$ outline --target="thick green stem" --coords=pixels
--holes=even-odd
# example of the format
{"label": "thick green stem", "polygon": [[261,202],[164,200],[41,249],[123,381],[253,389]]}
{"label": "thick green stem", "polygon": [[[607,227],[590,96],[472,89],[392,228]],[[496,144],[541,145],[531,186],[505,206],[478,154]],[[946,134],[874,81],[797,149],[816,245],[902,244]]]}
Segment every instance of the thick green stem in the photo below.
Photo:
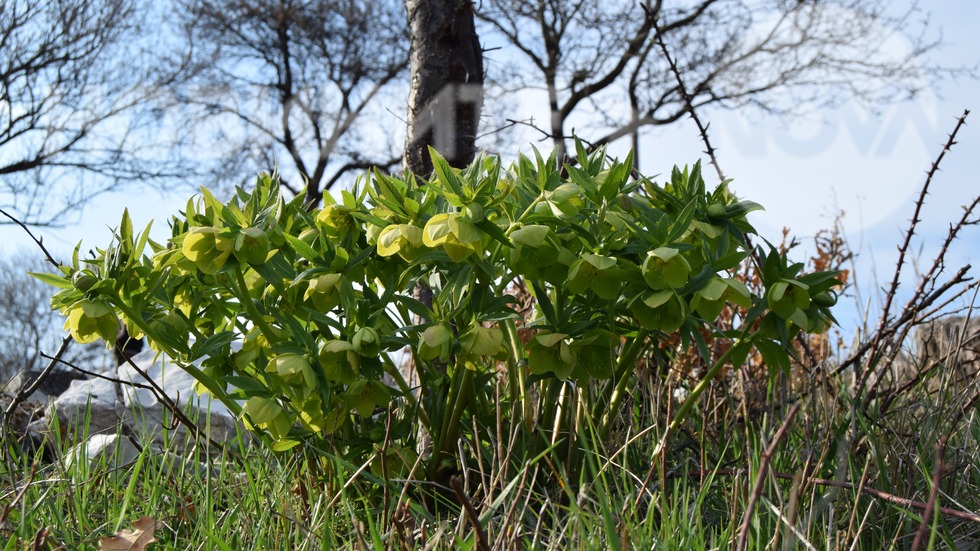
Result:
{"label": "thick green stem", "polygon": [[461,365],[455,365],[454,371],[448,394],[446,406],[443,412],[443,420],[438,437],[434,444],[432,459],[429,469],[429,478],[434,479],[443,457],[451,454],[448,445],[455,440],[458,433],[459,421],[466,403],[465,390],[472,385],[473,372]]}
{"label": "thick green stem", "polygon": [[665,448],[669,438],[679,427],[698,400],[700,396],[720,373],[728,362],[738,353],[744,352],[747,346],[751,346],[751,340],[745,340],[741,337],[733,342],[731,347],[718,358],[702,379],[688,395],[675,414],[666,429],[653,453],[653,458],[658,458]]}
{"label": "thick green stem", "polygon": [[635,362],[643,350],[643,346],[649,332],[645,330],[640,330],[634,339],[627,344],[620,356],[610,384],[615,384],[607,406],[603,408],[604,400],[607,393],[603,393],[597,401],[597,409],[593,413],[593,418],[601,419],[600,429],[599,433],[601,438],[605,439],[611,429],[612,423],[626,393],[626,388],[633,370]]}
{"label": "thick green stem", "polygon": [[277,334],[257,308],[248,292],[248,288],[240,265],[234,267],[235,284],[234,289],[240,303],[245,309],[252,321],[260,330],[270,343],[278,342],[279,339]]}
{"label": "thick green stem", "polygon": [[[520,340],[517,328],[513,319],[504,320],[504,328],[507,339],[510,354],[508,358],[508,391],[512,404],[520,404],[520,410],[522,418],[529,418],[526,408],[530,405],[527,404],[524,372],[521,362],[523,358],[522,350],[523,346]],[[516,425],[523,420],[519,418],[511,421]]]}

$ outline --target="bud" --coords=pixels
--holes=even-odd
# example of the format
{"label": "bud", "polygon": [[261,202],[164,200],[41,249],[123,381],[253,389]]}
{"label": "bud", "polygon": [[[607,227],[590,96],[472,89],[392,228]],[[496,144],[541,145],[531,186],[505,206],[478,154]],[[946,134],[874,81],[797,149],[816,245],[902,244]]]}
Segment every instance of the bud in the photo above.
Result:
{"label": "bud", "polygon": [[377,357],[380,352],[380,338],[376,330],[371,327],[361,327],[355,334],[351,342],[355,351],[360,355],[366,357]]}
{"label": "bud", "polygon": [[483,206],[478,203],[470,203],[464,207],[463,214],[474,223],[478,223],[484,219],[484,210]]}
{"label": "bud", "polygon": [[249,227],[241,230],[235,240],[235,255],[241,261],[250,264],[260,264],[266,262],[270,249],[270,245],[268,236],[264,231],[256,227]]}
{"label": "bud", "polygon": [[98,278],[90,272],[86,270],[87,271],[76,271],[72,277],[72,283],[74,287],[80,291],[85,292],[89,290],[98,282]]}
{"label": "bud", "polygon": [[706,209],[706,213],[709,217],[714,218],[718,218],[725,217],[727,213],[725,205],[721,203],[715,202],[709,204]]}

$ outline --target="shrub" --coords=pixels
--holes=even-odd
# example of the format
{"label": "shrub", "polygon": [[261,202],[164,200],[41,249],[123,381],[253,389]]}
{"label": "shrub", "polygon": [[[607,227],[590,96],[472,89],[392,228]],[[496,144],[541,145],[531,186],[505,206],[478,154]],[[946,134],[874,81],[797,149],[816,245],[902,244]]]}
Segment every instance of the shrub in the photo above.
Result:
{"label": "shrub", "polygon": [[[275,176],[261,175],[251,193],[242,189],[225,204],[206,190],[171,222],[172,236],[165,245],[148,240],[149,228],[136,235],[125,212],[113,242],[90,259],[75,258],[58,276],[39,276],[63,289],[52,298],[77,339],[114,338],[118,320],[196,376],[201,386],[236,412],[272,449],[283,451],[298,446],[354,466],[372,463],[378,476],[403,475],[416,466],[420,439],[432,440],[423,464],[429,479],[442,480],[458,468],[461,436],[487,448],[498,422],[522,434],[521,443],[532,453],[559,450],[564,472],[576,472],[575,456],[604,443],[617,421],[640,355],[681,345],[698,349],[709,369],[678,409],[667,433],[682,422],[707,384],[727,366],[740,365],[754,348],[772,366],[788,365],[791,339],[800,331],[820,332],[833,322],[829,309],[835,302],[835,272],[805,273],[771,246],[753,249],[747,238],[755,233],[745,216],[759,205],[733,197],[725,182],[708,192],[698,166],[675,170],[663,186],[634,173],[631,158],[610,162],[601,150],[589,156],[579,144],[578,165],[559,168],[554,158],[522,157],[506,170],[498,159],[485,157],[458,171],[433,151],[434,176],[429,180],[371,172],[337,200],[326,194],[322,210],[307,210],[299,198],[285,201]],[[753,292],[730,272],[750,256],[757,265],[761,292]],[[535,312],[527,325],[515,308],[514,285],[525,285],[534,298]],[[391,353],[407,349],[416,375],[407,378]],[[726,307],[738,313],[722,328],[714,322]],[[596,436],[588,446],[579,441],[588,434]]]}

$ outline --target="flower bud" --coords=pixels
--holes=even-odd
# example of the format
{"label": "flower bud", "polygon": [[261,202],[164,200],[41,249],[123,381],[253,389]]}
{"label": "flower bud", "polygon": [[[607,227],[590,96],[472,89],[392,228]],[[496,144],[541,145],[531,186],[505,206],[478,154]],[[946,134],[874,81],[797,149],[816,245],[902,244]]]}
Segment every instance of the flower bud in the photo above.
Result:
{"label": "flower bud", "polygon": [[269,239],[266,233],[262,230],[256,227],[249,227],[241,230],[235,240],[235,255],[240,261],[252,264],[260,264],[265,262],[268,256],[270,249]]}
{"label": "flower bud", "polygon": [[371,327],[361,327],[355,334],[351,342],[355,351],[360,355],[366,357],[375,357],[379,355],[380,351],[380,338],[376,330]]}
{"label": "flower bud", "polygon": [[89,272],[87,271],[76,271],[72,277],[72,283],[74,287],[80,291],[85,292],[89,290],[98,282],[98,278]]}

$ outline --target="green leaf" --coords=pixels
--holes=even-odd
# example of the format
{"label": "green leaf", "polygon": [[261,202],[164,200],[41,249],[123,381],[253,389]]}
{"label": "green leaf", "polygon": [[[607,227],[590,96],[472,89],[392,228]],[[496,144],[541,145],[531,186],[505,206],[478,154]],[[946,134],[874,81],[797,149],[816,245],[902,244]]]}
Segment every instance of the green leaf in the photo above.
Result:
{"label": "green leaf", "polygon": [[64,277],[53,274],[40,272],[28,272],[29,275],[49,285],[64,289],[72,289],[73,287],[71,281]]}
{"label": "green leaf", "polygon": [[309,261],[314,262],[318,261],[320,259],[320,255],[308,244],[304,241],[294,236],[288,234],[284,234],[284,237],[290,245],[300,256]]}
{"label": "green leaf", "polygon": [[429,145],[428,149],[433,165],[434,172],[439,181],[450,188],[460,199],[466,199],[463,192],[462,183],[456,171],[449,164],[447,160],[443,157],[433,148]]}
{"label": "green leaf", "polygon": [[191,348],[191,356],[194,358],[200,358],[218,355],[219,352],[225,352],[230,345],[236,338],[236,334],[231,331],[221,331],[210,336],[203,340],[195,341]]}
{"label": "green leaf", "polygon": [[299,440],[289,439],[280,439],[272,442],[271,449],[276,452],[284,452],[289,450],[297,446],[301,443]]}

